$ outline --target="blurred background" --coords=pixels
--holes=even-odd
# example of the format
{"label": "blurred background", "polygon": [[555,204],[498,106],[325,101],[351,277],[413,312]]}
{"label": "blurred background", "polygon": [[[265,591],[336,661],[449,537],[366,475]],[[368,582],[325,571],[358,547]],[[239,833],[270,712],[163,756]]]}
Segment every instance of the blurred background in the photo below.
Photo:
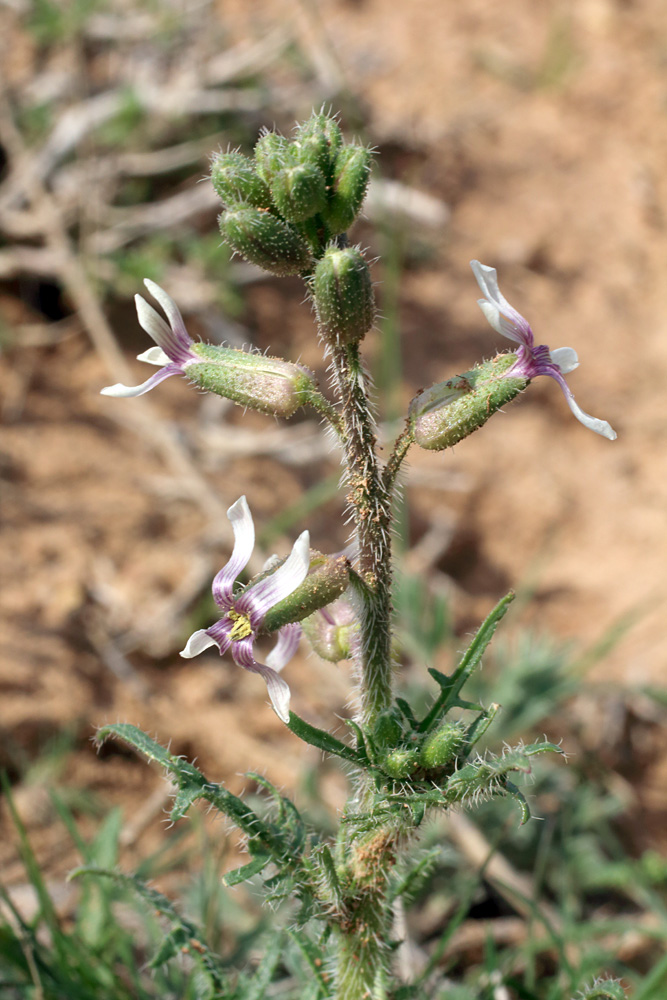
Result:
{"label": "blurred background", "polygon": [[[474,627],[511,586],[520,597],[479,682],[479,697],[502,702],[506,713],[495,738],[561,738],[571,761],[534,784],[538,823],[517,838],[515,812],[458,818],[428,836],[451,845],[441,864],[469,880],[471,902],[443,959],[461,980],[484,967],[490,939],[515,975],[554,976],[553,942],[528,950],[525,918],[538,899],[581,944],[582,968],[597,955],[643,998],[666,996],[664,887],[667,883],[667,723],[665,719],[666,384],[667,24],[663,0],[530,0],[394,3],[389,0],[4,0],[0,5],[0,363],[1,421],[0,760],[48,887],[66,916],[76,904],[62,877],[78,860],[73,827],[87,843],[115,806],[114,848],[128,871],[178,836],[161,875],[171,887],[204,837],[223,868],[236,842],[195,823],[175,835],[164,830],[165,785],[161,775],[115,744],[97,754],[90,740],[96,725],[117,720],[139,724],[238,792],[249,768],[300,794],[322,818],[343,805],[344,778],[302,749],[269,709],[262,683],[213,654],[185,662],[176,655],[191,631],[211,621],[210,582],[231,551],[226,508],[245,492],[255,516],[263,553],[284,552],[305,526],[324,552],[347,544],[337,486],[340,465],[319,424],[302,413],[282,424],[197,393],[175,378],[139,401],[101,398],[101,386],[145,379],[133,357],[147,346],[131,301],[149,276],[177,300],[193,336],[300,359],[327,381],[309,307],[298,279],[274,279],[230,255],[216,232],[217,198],[205,179],[211,152],[232,147],[249,153],[262,126],[285,131],[323,105],[340,113],[344,134],[373,144],[379,152],[363,219],[351,235],[374,259],[381,319],[366,342],[384,440],[391,440],[413,393],[507,347],[480,315],[470,258],[495,266],[505,295],[532,323],[538,343],[576,348],[582,365],[568,380],[580,405],[618,430],[615,444],[589,433],[573,419],[556,384],[546,379],[450,453],[411,452],[397,539],[402,684],[424,698],[424,663],[446,670]],[[328,729],[347,713],[348,672],[304,652],[286,668],[296,711]],[[3,874],[17,904],[34,913],[34,894],[16,850],[18,829],[4,809]],[[426,947],[446,926],[452,880],[429,911],[415,907],[414,938]]]}

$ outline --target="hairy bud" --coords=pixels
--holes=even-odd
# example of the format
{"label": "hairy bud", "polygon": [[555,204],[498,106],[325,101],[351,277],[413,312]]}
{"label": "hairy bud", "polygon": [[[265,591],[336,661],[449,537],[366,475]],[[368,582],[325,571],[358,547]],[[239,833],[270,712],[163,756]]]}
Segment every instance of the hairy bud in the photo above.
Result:
{"label": "hairy bud", "polygon": [[384,748],[396,747],[402,735],[402,727],[393,710],[385,710],[379,714],[374,724],[373,731],[373,737],[377,745]]}
{"label": "hairy bud", "polygon": [[382,766],[383,770],[391,777],[395,779],[399,779],[406,778],[418,768],[419,764],[419,754],[417,750],[411,749],[397,749],[390,752],[384,759]]}
{"label": "hairy bud", "polygon": [[329,184],[332,180],[336,156],[342,145],[342,133],[335,119],[323,114],[313,114],[309,120],[297,127],[295,143],[299,151],[299,159],[305,163],[311,163],[318,167]]}
{"label": "hairy bud", "polygon": [[375,314],[375,304],[369,267],[358,247],[349,247],[340,249],[333,245],[328,247],[324,255],[318,263],[314,275],[312,285],[313,296],[321,331],[327,342],[336,345],[358,343],[372,326]]}
{"label": "hairy bud", "polygon": [[445,723],[442,727],[427,736],[420,749],[420,763],[428,770],[443,766],[454,758],[465,739],[465,733],[462,727],[456,723]]}
{"label": "hairy bud", "polygon": [[498,410],[517,396],[528,385],[528,379],[519,375],[515,376],[507,373],[516,362],[515,354],[501,354],[461,375],[433,386],[417,394],[411,402],[409,412],[416,442],[420,447],[430,450],[442,450],[459,442],[479,428]]}
{"label": "hairy bud", "polygon": [[249,261],[274,274],[281,276],[298,274],[309,270],[312,265],[312,256],[307,243],[300,233],[287,223],[266,211],[251,207],[241,207],[222,214],[219,221],[221,234],[226,242]]}
{"label": "hairy bud", "polygon": [[306,403],[310,394],[316,387],[315,376],[305,367],[272,357],[214,345],[194,343],[190,350],[201,358],[201,362],[190,362],[187,367],[187,375],[199,387],[229,399],[242,406],[280,417],[291,417],[298,408]]}
{"label": "hairy bud", "polygon": [[371,153],[368,148],[354,145],[345,145],[338,151],[334,168],[331,193],[325,216],[331,235],[346,231],[356,218],[361,208],[370,177]]}
{"label": "hairy bud", "polygon": [[349,563],[345,555],[327,556],[315,551],[311,551],[309,573],[303,582],[287,597],[270,608],[265,617],[262,628],[268,632],[276,631],[286,624],[302,621],[314,613],[330,604],[342,595],[349,585]]}
{"label": "hairy bud", "polygon": [[291,222],[298,223],[310,218],[322,210],[326,204],[327,195],[324,175],[317,165],[309,163],[298,163],[292,166],[281,169],[273,175],[271,183],[271,193],[275,206],[283,217]]}
{"label": "hairy bud", "polygon": [[272,204],[268,186],[256,172],[250,159],[238,152],[229,152],[216,155],[211,164],[211,179],[215,190],[226,206],[243,203],[260,208],[268,208]]}
{"label": "hairy bud", "polygon": [[268,186],[277,172],[287,165],[290,158],[290,146],[286,138],[274,132],[268,132],[259,138],[254,149],[256,171]]}

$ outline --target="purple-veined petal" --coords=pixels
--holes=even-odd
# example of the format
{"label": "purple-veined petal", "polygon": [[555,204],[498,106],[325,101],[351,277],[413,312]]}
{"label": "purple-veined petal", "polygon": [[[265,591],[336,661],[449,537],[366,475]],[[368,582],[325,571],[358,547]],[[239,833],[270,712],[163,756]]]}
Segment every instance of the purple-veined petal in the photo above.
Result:
{"label": "purple-veined petal", "polygon": [[526,319],[516,310],[509,303],[499,291],[496,269],[482,264],[474,259],[470,264],[484,298],[477,301],[491,327],[505,337],[519,344],[532,348],[534,341],[532,330]]}
{"label": "purple-veined petal", "polygon": [[269,609],[289,595],[302,583],[308,574],[310,563],[310,537],[308,531],[304,531],[295,542],[290,554],[283,564],[274,573],[245,590],[235,602],[236,610],[248,614],[255,630]]}
{"label": "purple-veined petal", "polygon": [[168,320],[172,335],[181,352],[188,354],[193,341],[187,332],[181,313],[173,299],[158,285],[149,279],[144,279],[145,286],[163,309]]}
{"label": "purple-veined petal", "polygon": [[278,631],[278,639],[272,650],[266,658],[266,666],[274,670],[279,673],[294,655],[298,647],[302,633],[302,626],[298,623],[292,623],[284,626]]}
{"label": "purple-veined petal", "polygon": [[170,359],[166,353],[159,346],[155,346],[148,349],[137,356],[137,360],[147,363],[159,366],[163,366],[170,363]]}
{"label": "purple-veined petal", "polygon": [[149,391],[167,378],[178,374],[182,374],[182,370],[179,365],[170,363],[162,368],[143,383],[134,387],[130,387],[119,383],[114,385],[103,388],[100,392],[104,395],[121,398],[130,398],[139,396]]}
{"label": "purple-veined petal", "polygon": [[552,362],[557,365],[563,375],[570,373],[579,366],[579,362],[577,352],[573,349],[568,347],[564,347],[550,351],[550,357]]}
{"label": "purple-veined petal", "polygon": [[265,681],[270,699],[277,715],[284,723],[289,723],[289,705],[291,696],[289,687],[276,670],[267,665],[258,662],[254,660],[252,637],[232,643],[232,655],[237,664],[247,670],[261,675]]}
{"label": "purple-veined petal", "polygon": [[550,373],[554,379],[558,382],[566,398],[569,407],[574,415],[584,426],[598,434],[610,440],[616,440],[617,434],[608,422],[591,416],[581,409],[577,403],[571,390],[560,372],[561,371]]}
{"label": "purple-veined petal", "polygon": [[232,554],[228,562],[219,572],[213,580],[212,588],[214,599],[219,606],[228,609],[231,603],[234,581],[245,568],[251,556],[254,547],[255,535],[253,519],[245,496],[241,496],[227,511],[227,515],[232,525],[235,540]]}
{"label": "purple-veined petal", "polygon": [[189,638],[184,648],[179,655],[184,658],[191,658],[198,655],[212,645],[217,645],[216,639],[210,636],[206,629],[201,629],[194,632]]}

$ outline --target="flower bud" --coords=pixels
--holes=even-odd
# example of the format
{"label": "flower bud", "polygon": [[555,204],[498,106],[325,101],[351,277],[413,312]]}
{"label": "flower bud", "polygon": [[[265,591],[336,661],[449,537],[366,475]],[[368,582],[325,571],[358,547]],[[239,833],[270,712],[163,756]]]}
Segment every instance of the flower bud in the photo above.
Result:
{"label": "flower bud", "polygon": [[309,394],[315,387],[315,376],[305,367],[272,357],[214,345],[193,343],[192,352],[202,358],[200,362],[190,362],[187,367],[187,376],[201,388],[232,400],[239,405],[280,417],[290,417],[301,406],[307,402]]}
{"label": "flower bud", "polygon": [[271,204],[270,192],[267,185],[256,172],[250,159],[238,152],[230,152],[217,154],[211,164],[211,179],[215,190],[225,205],[233,205],[237,203],[245,203],[260,208],[268,208]]}
{"label": "flower bud", "polygon": [[313,297],[322,334],[328,342],[336,345],[358,343],[373,324],[375,313],[375,305],[370,270],[359,248],[355,247],[340,248],[330,245],[316,267],[312,285]]}
{"label": "flower bud", "polygon": [[370,177],[371,153],[368,148],[354,145],[345,145],[339,150],[335,162],[332,185],[332,190],[327,208],[324,215],[331,234],[341,233],[348,229],[359,213],[366,191]]}
{"label": "flower bud", "polygon": [[344,555],[327,556],[315,551],[311,551],[309,572],[307,577],[290,595],[274,605],[266,614],[263,624],[263,630],[271,633],[289,623],[300,622],[320,609],[330,604],[342,595],[349,585],[349,562]]}
{"label": "flower bud", "polygon": [[496,411],[516,397],[529,383],[524,376],[514,376],[508,372],[516,362],[516,354],[501,354],[461,375],[433,386],[417,394],[410,404],[409,413],[416,442],[420,447],[430,450],[442,450],[459,442],[483,425]]}
{"label": "flower bud", "polygon": [[303,620],[303,630],[315,652],[326,661],[336,663],[351,656],[354,639],[358,631],[357,614],[351,602],[343,596],[332,603],[320,609],[314,614]]}
{"label": "flower bud", "polygon": [[266,184],[270,186],[273,176],[286,165],[291,158],[290,146],[286,138],[274,132],[266,132],[257,142],[254,149],[255,167],[257,172]]}
{"label": "flower bud", "polygon": [[395,748],[402,735],[402,727],[394,712],[389,709],[380,713],[375,721],[373,729],[373,737],[377,745],[384,748]]}
{"label": "flower bud", "polygon": [[324,175],[316,164],[299,163],[279,170],[273,175],[271,183],[271,196],[276,207],[282,216],[290,222],[298,223],[310,218],[322,210],[326,204],[327,195]]}
{"label": "flower bud", "polygon": [[465,734],[461,726],[455,723],[445,723],[442,727],[428,735],[422,744],[419,755],[422,766],[428,770],[443,766],[454,758],[465,739]]}
{"label": "flower bud", "polygon": [[342,145],[342,133],[335,119],[323,114],[313,114],[309,120],[297,127],[295,143],[299,151],[299,158],[301,162],[314,164],[319,168],[328,184],[332,179],[336,156]]}
{"label": "flower bud", "polygon": [[387,755],[382,763],[383,770],[394,779],[399,779],[406,778],[416,770],[419,765],[419,758],[418,751],[413,749],[397,749],[392,751]]}
{"label": "flower bud", "polygon": [[309,270],[312,265],[312,256],[306,241],[292,226],[266,211],[251,207],[240,207],[222,214],[219,221],[221,234],[226,242],[236,251],[249,261],[274,274],[281,276],[298,274]]}

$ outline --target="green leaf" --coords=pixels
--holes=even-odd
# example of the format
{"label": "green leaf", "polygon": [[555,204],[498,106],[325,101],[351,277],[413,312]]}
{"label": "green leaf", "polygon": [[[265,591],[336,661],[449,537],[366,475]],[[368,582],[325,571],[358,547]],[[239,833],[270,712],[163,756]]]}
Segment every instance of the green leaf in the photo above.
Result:
{"label": "green leaf", "polygon": [[248,863],[236,869],[226,873],[223,877],[223,883],[230,888],[246,881],[263,871],[266,866],[270,863],[272,859],[269,855],[257,855]]}
{"label": "green leaf", "polygon": [[516,595],[511,591],[501,599],[480,627],[454,673],[449,678],[439,672],[432,669],[429,671],[441,686],[441,693],[430,710],[419,725],[420,732],[426,731],[439,721],[450,709],[458,704],[458,695],[464,685],[479,664],[483,655],[492,639],[498,625],[506,613]]}
{"label": "green leaf", "polygon": [[311,725],[291,710],[288,726],[291,731],[301,739],[323,751],[337,756],[358,765],[363,763],[362,755],[327,732]]}

